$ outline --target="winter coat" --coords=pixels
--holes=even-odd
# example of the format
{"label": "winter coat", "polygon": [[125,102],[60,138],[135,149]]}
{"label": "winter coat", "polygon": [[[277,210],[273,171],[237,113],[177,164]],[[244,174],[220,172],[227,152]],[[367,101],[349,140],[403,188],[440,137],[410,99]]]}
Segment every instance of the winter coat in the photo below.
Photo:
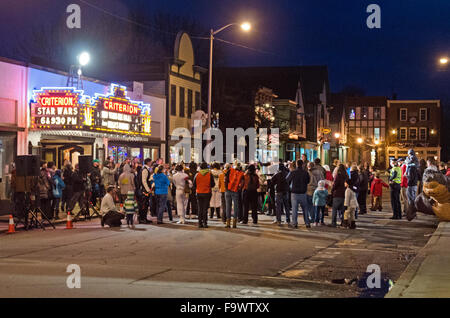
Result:
{"label": "winter coat", "polygon": [[345,198],[345,182],[349,181],[348,180],[347,174],[343,175],[341,174],[337,174],[335,180],[333,184],[332,193],[333,198]]}
{"label": "winter coat", "polygon": [[101,172],[104,187],[106,188],[109,186],[114,186],[115,184],[115,175],[117,171],[117,168],[113,169],[109,169],[111,168],[104,166]]}
{"label": "winter coat", "polygon": [[307,186],[307,195],[312,196],[313,196],[314,192],[318,186],[318,182],[325,179],[325,177],[321,170],[316,165],[310,172],[309,170],[310,177],[310,181]]}
{"label": "winter coat", "polygon": [[76,192],[81,192],[85,190],[83,179],[81,174],[79,170],[75,170],[73,174],[72,175],[73,187],[73,191]]}
{"label": "winter coat", "polygon": [[372,195],[377,197],[381,197],[383,192],[383,187],[388,188],[390,187],[380,178],[375,178],[372,183],[371,188],[371,193]]}
{"label": "winter coat", "polygon": [[53,191],[53,197],[57,199],[62,197],[62,191],[65,187],[65,184],[63,180],[56,174],[53,177],[53,184],[54,182]]}
{"label": "winter coat", "polygon": [[326,190],[322,190],[316,189],[314,192],[312,201],[314,206],[325,206],[326,204],[327,199],[328,195],[328,191]]}
{"label": "winter coat", "polygon": [[125,165],[123,171],[123,173],[119,176],[118,183],[120,188],[120,192],[122,195],[126,195],[130,191],[134,193],[135,189],[135,185],[134,180],[135,176],[131,171],[131,169],[129,165]]}
{"label": "winter coat", "polygon": [[243,189],[249,191],[256,191],[259,187],[259,177],[255,174],[246,173],[244,176],[244,184]]}
{"label": "winter coat", "polygon": [[188,182],[192,187],[192,183],[189,179],[189,177],[186,173],[182,172],[179,172],[175,173],[172,179],[172,182],[175,186],[177,191],[178,190],[182,190],[184,191],[186,187],[186,183]]}
{"label": "winter coat", "polygon": [[351,171],[350,174],[350,178],[348,182],[350,189],[356,193],[358,193],[360,188],[359,177],[359,176],[357,171]]}
{"label": "winter coat", "polygon": [[364,169],[360,172],[359,177],[359,188],[361,192],[366,192],[368,191],[369,177],[369,172],[365,169]]}
{"label": "winter coat", "polygon": [[50,180],[50,176],[47,170],[48,169],[41,169],[40,175],[38,179],[38,185],[40,197],[42,199],[48,199],[49,197],[49,193],[52,189],[51,183]]}
{"label": "winter coat", "polygon": [[289,191],[289,187],[288,183],[286,179],[289,173],[286,169],[282,169],[284,170],[281,170],[272,177],[271,181],[273,184],[277,193],[284,193]]}
{"label": "winter coat", "polygon": [[216,169],[212,169],[210,172],[214,178],[215,185],[214,186],[212,189],[212,191],[217,192],[220,190],[220,183],[219,179],[220,175],[222,172],[220,170]]}
{"label": "winter coat", "polygon": [[358,208],[358,204],[356,194],[354,191],[349,188],[348,187],[345,191],[345,193],[344,206],[348,208]]}
{"label": "winter coat", "polygon": [[167,195],[168,193],[168,188],[170,184],[170,182],[167,176],[163,173],[155,173],[152,178],[155,189],[155,194],[158,195]]}
{"label": "winter coat", "polygon": [[302,169],[304,168],[300,167],[295,170],[290,172],[286,178],[289,185],[290,185],[291,193],[298,194],[305,194],[307,190],[307,187],[310,182],[310,177],[307,171],[306,171]]}

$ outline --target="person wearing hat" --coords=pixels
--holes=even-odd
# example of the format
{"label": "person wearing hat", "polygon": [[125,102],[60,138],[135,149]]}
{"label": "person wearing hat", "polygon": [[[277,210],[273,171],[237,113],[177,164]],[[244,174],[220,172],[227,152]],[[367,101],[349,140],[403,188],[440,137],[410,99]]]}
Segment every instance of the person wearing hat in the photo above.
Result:
{"label": "person wearing hat", "polygon": [[398,167],[400,160],[396,161],[392,159],[391,164],[392,168],[390,174],[389,180],[390,186],[391,204],[393,212],[393,216],[391,219],[395,220],[396,219],[402,219],[402,214],[400,200],[400,186],[402,179],[402,173],[400,167]]}
{"label": "person wearing hat", "polygon": [[281,163],[279,165],[279,171],[272,177],[271,181],[274,187],[275,192],[276,192],[275,196],[276,210],[276,223],[280,226],[282,223],[281,217],[283,213],[284,208],[286,219],[286,224],[290,224],[290,220],[289,197],[289,186],[286,179],[290,171]]}
{"label": "person wearing hat", "polygon": [[138,212],[138,205],[135,199],[135,196],[134,191],[128,191],[127,193],[127,197],[123,204],[124,211],[126,215],[127,226],[134,229],[135,227],[133,223],[134,214]]}

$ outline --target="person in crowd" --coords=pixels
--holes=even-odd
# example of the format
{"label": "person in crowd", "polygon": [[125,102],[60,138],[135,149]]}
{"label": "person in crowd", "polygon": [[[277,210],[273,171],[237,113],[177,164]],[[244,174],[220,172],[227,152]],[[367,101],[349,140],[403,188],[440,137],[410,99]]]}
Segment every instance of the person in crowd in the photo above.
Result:
{"label": "person in crowd", "polygon": [[418,188],[418,194],[422,193],[423,187],[423,175],[426,169],[427,169],[427,165],[425,160],[423,159],[422,158],[419,162],[419,167],[418,171],[419,175]]}
{"label": "person in crowd", "polygon": [[379,172],[377,172],[373,181],[371,185],[371,190],[372,202],[371,211],[375,211],[377,210],[382,211],[382,203],[383,187],[388,188],[390,187],[380,178],[381,176]]}
{"label": "person in crowd", "polygon": [[262,210],[265,199],[267,192],[267,182],[266,177],[262,170],[262,168],[260,164],[258,164],[256,171],[257,174],[259,178],[259,183],[260,185],[257,191],[258,193],[258,209],[260,214],[264,214],[264,211]]}
{"label": "person in crowd", "polygon": [[128,191],[126,200],[124,200],[123,205],[124,211],[126,215],[127,226],[130,228],[134,229],[135,228],[134,223],[134,216],[138,211],[138,205],[135,199],[135,192],[133,191]]}
{"label": "person in crowd", "polygon": [[240,175],[241,181],[241,182],[238,188],[238,203],[239,207],[238,212],[238,221],[239,223],[243,223],[244,206],[243,201],[243,187],[244,177],[245,173],[244,173],[242,165],[238,162],[236,165],[236,169],[238,174]]}
{"label": "person in crowd", "polygon": [[307,155],[306,154],[302,154],[301,157],[301,159],[303,163],[303,167],[302,167],[304,171],[307,171],[307,166],[309,162],[307,158]]}
{"label": "person in crowd", "polygon": [[333,165],[334,166],[332,174],[333,180],[334,181],[336,179],[339,166],[341,163],[339,159],[335,159]]}
{"label": "person in crowd", "polygon": [[346,188],[346,184],[349,179],[348,174],[344,165],[340,164],[338,168],[337,174],[333,184],[332,191],[332,199],[333,197],[332,206],[332,221],[331,226],[336,228],[337,224],[337,215],[339,214],[341,221],[341,226],[343,223],[343,217],[345,194]]}
{"label": "person in crowd", "polygon": [[[347,182],[346,186],[344,202],[344,220],[342,226],[345,228],[356,229],[355,212],[358,207],[357,196],[358,188]],[[352,172],[355,171],[356,165],[352,165]],[[351,183],[351,178],[350,181]]]}
{"label": "person in crowd", "polygon": [[[51,189],[49,192],[49,197],[50,211],[49,209],[50,214],[50,218],[53,218],[56,207],[57,199],[56,201],[53,195],[53,190],[55,187],[54,180],[53,178],[56,172],[56,167],[54,162],[50,160],[47,164],[47,170],[49,174],[50,178],[50,183]],[[59,199],[58,202],[60,201]]]}
{"label": "person in crowd", "polygon": [[[350,178],[348,182],[348,184],[354,192],[357,198],[359,191],[360,184],[359,181],[359,172],[356,163],[352,163],[352,165],[350,168]],[[358,216],[358,212],[359,206],[358,206],[355,211],[355,217],[357,220]]]}
{"label": "person in crowd", "polygon": [[403,204],[403,213],[405,216],[407,209],[408,211],[408,201],[407,194],[408,180],[406,174],[406,168],[407,168],[406,164],[404,164],[405,160],[402,158],[397,159],[398,167],[399,167],[401,171],[400,195],[400,199]]}
{"label": "person in crowd", "polygon": [[225,197],[226,189],[225,180],[226,168],[225,168],[221,166],[221,172],[219,176],[219,190],[221,194],[221,206],[222,212],[221,210],[222,221],[225,225],[226,223],[226,218],[227,220],[226,213],[226,202]]}
{"label": "person in crowd", "polygon": [[325,178],[323,178],[329,182],[325,182],[326,188],[328,188],[328,184],[333,182],[333,176],[329,166],[328,165],[324,165],[323,167],[325,170]]}
{"label": "person in crowd", "polygon": [[53,190],[53,195],[54,205],[53,203],[54,209],[53,211],[54,215],[54,219],[57,220],[59,219],[59,210],[60,202],[65,185],[64,181],[62,179],[62,175],[61,170],[56,170],[54,175],[52,179],[53,179],[53,187],[52,192]]}
{"label": "person in crowd", "polygon": [[313,174],[313,170],[315,167],[314,162],[309,162],[307,165],[307,171],[310,177],[310,181],[307,187],[306,197],[307,199],[307,215],[308,213],[310,223],[315,221],[313,219],[314,209],[312,200],[315,189],[317,188],[319,179],[317,174]]}
{"label": "person in crowd", "polygon": [[51,195],[52,189],[52,184],[51,177],[50,173],[47,168],[47,162],[43,161],[42,160],[40,174],[38,180],[39,193],[40,203],[40,207],[42,211],[48,219],[52,218],[53,211],[51,211],[51,201],[52,193]]}
{"label": "person in crowd", "polygon": [[359,214],[363,215],[367,213],[367,198],[369,182],[369,171],[367,170],[367,166],[361,164],[359,167],[359,176],[358,174],[359,180],[359,190],[357,194],[357,198],[359,209]]}
{"label": "person in crowd", "polygon": [[369,190],[368,194],[371,194],[372,183],[374,180],[376,172],[374,168],[371,166],[370,165],[368,169],[369,173],[368,172],[369,180],[369,184],[368,188]]}
{"label": "person in crowd", "polygon": [[90,173],[91,189],[91,202],[94,207],[97,206],[97,200],[100,196],[100,185],[102,181],[101,174],[101,170],[100,172],[99,165],[100,161],[98,159],[94,159],[96,160],[93,160],[93,165],[92,169]]}
{"label": "person in crowd", "polygon": [[[239,189],[242,185],[243,182],[242,177],[243,177],[236,168],[230,165],[226,172],[225,177],[225,182],[227,191],[226,192],[226,216],[227,214],[226,228],[230,228],[231,219],[232,221],[232,227],[235,228],[237,227],[237,221],[239,214]],[[233,219],[232,215],[231,211],[233,211]]]}
{"label": "person in crowd", "polygon": [[[186,215],[189,215],[189,219],[194,218],[198,213],[197,199],[196,196],[195,191],[191,191],[189,195],[186,213]],[[195,175],[197,174],[198,167],[196,163],[192,161],[189,165],[189,170],[187,174],[188,174],[191,181],[193,183]]]}
{"label": "person in crowd", "polygon": [[444,174],[448,177],[450,177],[450,160],[448,163],[447,161],[446,168],[446,174]]}
{"label": "person in crowd", "polygon": [[314,161],[314,169],[319,170],[323,176],[322,177],[320,180],[322,180],[326,179],[326,169],[323,167],[322,167],[320,158],[316,158]]}
{"label": "person in crowd", "polygon": [[440,162],[439,167],[439,171],[444,175],[446,175],[447,171],[446,166],[444,162]]}
{"label": "person in crowd", "polygon": [[291,191],[292,212],[293,216],[292,222],[288,227],[294,228],[298,228],[298,206],[300,203],[303,213],[304,221],[307,228],[310,228],[310,220],[308,212],[307,194],[306,194],[310,180],[310,176],[307,171],[303,169],[304,164],[301,159],[297,163],[297,170],[290,172],[286,179],[290,187]]}
{"label": "person in crowd", "polygon": [[275,203],[276,201],[276,219],[275,221],[280,227],[282,223],[282,216],[284,210],[285,214],[285,220],[287,224],[291,224],[290,215],[290,211],[288,202],[290,198],[289,197],[289,186],[287,182],[287,178],[289,171],[281,162],[279,165],[279,171],[272,177],[271,182],[273,183],[276,194]]}
{"label": "person in crowd", "polygon": [[134,181],[135,177],[134,173],[133,173],[130,165],[125,165],[123,169],[123,173],[119,176],[118,183],[120,189],[121,199],[121,203],[125,203],[124,202],[128,196],[128,192],[132,191],[134,194],[135,190],[135,185]]}
{"label": "person in crowd", "polygon": [[120,227],[122,223],[121,224],[121,220],[125,217],[122,213],[120,213],[114,201],[113,195],[114,195],[115,188],[111,186],[107,188],[107,192],[101,201],[100,213],[102,217],[101,220],[101,225],[103,228],[105,224],[112,228],[113,227]]}
{"label": "person in crowd", "polygon": [[79,164],[75,164],[75,169],[73,173],[71,178],[73,187],[73,195],[67,207],[67,211],[72,215],[76,204],[78,203],[80,210],[87,208],[85,205],[86,190],[88,186],[87,182],[88,178],[85,178],[79,169]]}
{"label": "person in crowd", "polygon": [[408,181],[407,185],[408,185],[407,189],[408,209],[415,209],[415,200],[417,195],[417,191],[419,178],[419,161],[413,149],[408,150],[408,157],[405,163],[407,167],[406,170],[406,176]]}
{"label": "person in crowd", "polygon": [[319,221],[321,225],[325,225],[324,220],[325,212],[325,208],[328,195],[328,191],[325,188],[326,182],[325,180],[321,180],[318,182],[318,186],[314,192],[313,197],[314,215],[313,217],[315,224],[316,227],[319,226]]}
{"label": "person in crowd", "polygon": [[203,162],[200,166],[200,170],[194,178],[193,187],[196,192],[198,203],[198,228],[208,228],[207,222],[208,218],[208,209],[211,198],[212,188],[214,188],[215,184],[214,178],[206,162]]}
{"label": "person in crowd", "polygon": [[185,173],[183,167],[180,163],[175,169],[176,172],[173,177],[172,181],[175,186],[176,190],[176,200],[177,212],[179,219],[178,224],[185,224],[186,211],[186,207],[189,193],[193,185],[189,178],[188,174]]}
{"label": "person in crowd", "polygon": [[348,162],[346,164],[346,171],[348,175],[349,178],[351,178],[351,169],[352,163]]}
{"label": "person in crowd", "polygon": [[212,219],[214,215],[214,211],[216,214],[217,219],[221,219],[220,210],[222,201],[221,198],[222,195],[220,191],[220,182],[219,178],[221,173],[220,168],[220,164],[216,162],[212,164],[212,168],[210,172],[214,178],[215,185],[212,189],[210,205],[210,219]]}
{"label": "person in crowd", "polygon": [[255,226],[258,222],[258,216],[257,203],[258,197],[257,190],[259,187],[259,178],[256,172],[256,168],[252,163],[248,168],[243,178],[244,182],[243,189],[243,205],[244,209],[243,218],[243,224],[248,224],[248,216],[250,207],[252,211],[252,221]]}
{"label": "person in crowd", "polygon": [[400,200],[400,192],[402,180],[402,171],[399,166],[399,161],[392,160],[391,163],[392,168],[390,174],[389,182],[390,184],[391,205],[393,212],[393,216],[391,219],[395,220],[402,218],[402,214]]}
{"label": "person in crowd", "polygon": [[163,224],[163,213],[167,206],[168,191],[170,183],[169,179],[165,173],[165,167],[162,165],[158,165],[156,172],[152,175],[153,181],[152,185],[154,188],[154,192],[156,197],[157,205],[157,224]]}
{"label": "person in crowd", "polygon": [[63,180],[65,184],[65,188],[63,190],[61,201],[61,209],[63,212],[67,212],[67,209],[70,201],[73,195],[73,182],[72,178],[73,170],[71,163],[67,160],[66,162],[63,169],[62,176],[62,180]]}
{"label": "person in crowd", "polygon": [[115,186],[116,182],[115,181],[115,175],[118,171],[120,165],[118,162],[115,166],[115,168],[113,163],[109,161],[105,161],[103,167],[101,171],[102,183],[104,189],[106,189],[111,186]]}
{"label": "person in crowd", "polygon": [[145,224],[152,223],[152,221],[147,219],[147,215],[149,210],[150,198],[152,193],[151,184],[151,177],[152,171],[151,167],[152,159],[148,158],[144,160],[144,166],[142,167],[141,174],[142,204],[142,208],[139,212],[139,224]]}

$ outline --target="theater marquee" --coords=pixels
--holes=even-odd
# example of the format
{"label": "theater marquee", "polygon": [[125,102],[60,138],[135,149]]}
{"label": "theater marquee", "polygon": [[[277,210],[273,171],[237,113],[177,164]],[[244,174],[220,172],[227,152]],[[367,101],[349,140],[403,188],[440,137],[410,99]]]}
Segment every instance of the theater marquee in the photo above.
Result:
{"label": "theater marquee", "polygon": [[131,101],[127,96],[127,92],[125,87],[114,84],[112,84],[110,94],[106,95],[102,95],[98,94],[93,98],[84,95],[83,91],[72,88],[43,88],[38,91],[34,91],[34,102],[31,103],[31,130],[59,129],[76,130],[82,130],[147,136],[151,136],[151,108],[149,104],[145,104],[141,102]]}

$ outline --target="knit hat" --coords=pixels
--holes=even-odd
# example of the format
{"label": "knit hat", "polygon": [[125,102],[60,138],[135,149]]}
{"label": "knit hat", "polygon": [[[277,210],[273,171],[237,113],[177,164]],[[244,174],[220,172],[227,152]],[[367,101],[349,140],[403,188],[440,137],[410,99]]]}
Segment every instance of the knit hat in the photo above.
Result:
{"label": "knit hat", "polygon": [[128,191],[127,194],[127,198],[130,199],[134,199],[134,192],[132,191]]}
{"label": "knit hat", "polygon": [[317,190],[325,190],[325,180],[321,180],[318,182],[318,186]]}
{"label": "knit hat", "polygon": [[95,159],[94,158],[93,163],[99,163],[101,162],[97,159]]}

